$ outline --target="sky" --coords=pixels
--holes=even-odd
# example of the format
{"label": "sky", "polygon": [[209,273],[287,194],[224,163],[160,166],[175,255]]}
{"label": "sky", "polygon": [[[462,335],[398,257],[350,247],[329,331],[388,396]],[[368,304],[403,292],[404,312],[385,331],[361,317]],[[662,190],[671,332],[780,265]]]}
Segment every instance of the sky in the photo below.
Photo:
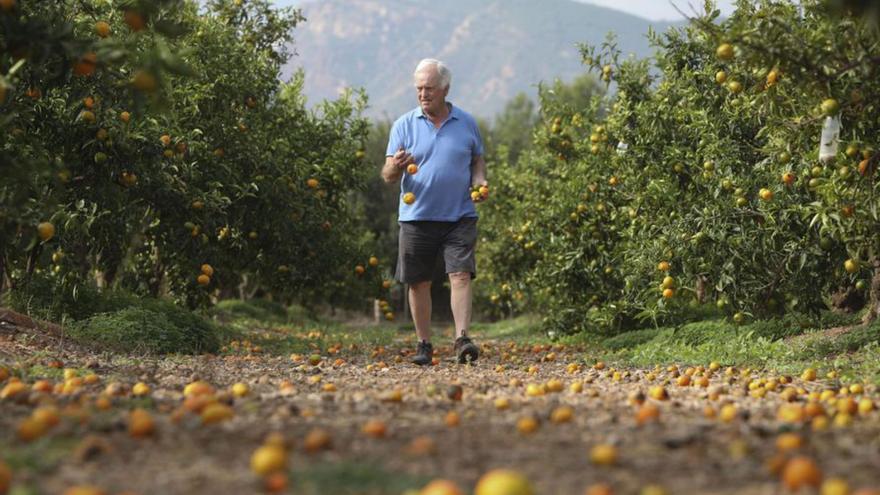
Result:
{"label": "sky", "polygon": [[[619,10],[651,20],[682,20],[681,14],[676,10],[675,6],[686,14],[691,15],[695,10],[702,11],[703,0],[577,0],[585,3],[589,3]],[[724,17],[733,11],[734,0],[716,0],[716,4]],[[272,0],[280,6],[297,5],[305,0]]]}
{"label": "sky", "polygon": [[[690,16],[695,12],[702,12],[704,0],[579,0],[585,3],[589,3],[619,10],[648,19],[658,21],[681,20],[682,16],[675,7]],[[716,7],[721,10],[722,17],[732,13],[734,9],[734,0],[716,0]]]}

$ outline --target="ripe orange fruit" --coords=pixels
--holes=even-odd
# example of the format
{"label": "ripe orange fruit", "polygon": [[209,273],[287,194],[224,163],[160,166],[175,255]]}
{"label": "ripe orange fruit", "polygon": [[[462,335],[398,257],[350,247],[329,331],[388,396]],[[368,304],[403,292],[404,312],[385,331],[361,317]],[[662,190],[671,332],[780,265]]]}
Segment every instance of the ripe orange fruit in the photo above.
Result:
{"label": "ripe orange fruit", "polygon": [[287,461],[287,455],[283,448],[276,445],[263,445],[255,450],[251,457],[250,465],[253,472],[260,476],[264,476],[284,470]]}
{"label": "ripe orange fruit", "polygon": [[234,383],[231,388],[231,391],[234,396],[239,398],[247,396],[250,390],[247,384],[240,382]]}
{"label": "ripe orange fruit", "polygon": [[107,495],[106,491],[98,487],[91,485],[79,485],[69,488],[64,491],[62,495]]}
{"label": "ripe orange fruit", "polygon": [[734,57],[734,49],[732,45],[728,43],[723,43],[717,47],[716,52],[716,56],[720,59],[726,61],[732,60]]}
{"label": "ripe orange fruit", "polygon": [[414,175],[418,172],[419,168],[415,163],[412,163],[407,166],[407,171],[410,175]]}
{"label": "ripe orange fruit", "polygon": [[405,204],[410,205],[415,202],[416,198],[413,192],[408,192],[404,194],[402,199]]}
{"label": "ripe orange fruit", "polygon": [[134,10],[126,10],[124,13],[124,22],[129,26],[132,31],[138,32],[143,30],[145,26],[146,22],[142,14]]}
{"label": "ripe orange fruit", "polygon": [[671,267],[669,262],[665,261],[658,262],[657,269],[660,271],[668,272]]}
{"label": "ripe orange fruit", "polygon": [[613,490],[611,486],[605,483],[598,483],[590,486],[586,489],[585,495],[613,495]]}
{"label": "ripe orange fruit", "polygon": [[0,7],[3,11],[8,12],[14,9],[16,5],[16,0],[0,0]]}
{"label": "ripe orange fruit", "polygon": [[48,425],[33,417],[29,417],[19,423],[16,430],[18,438],[25,442],[30,442],[44,435],[48,429]]}
{"label": "ripe orange fruit", "polygon": [[111,33],[111,28],[110,24],[105,21],[98,21],[95,25],[95,30],[99,37],[104,38],[108,37]]}
{"label": "ripe orange fruit", "polygon": [[384,422],[380,420],[376,419],[372,419],[366,422],[362,428],[362,432],[366,434],[375,438],[381,438],[385,436],[387,432],[387,428]]}
{"label": "ripe orange fruit", "polygon": [[41,222],[37,227],[37,232],[39,237],[43,242],[47,242],[55,236],[56,230],[54,225],[50,222]]}
{"label": "ripe orange fruit", "polygon": [[525,476],[513,470],[501,469],[495,469],[486,473],[479,479],[475,488],[474,495],[534,495],[534,490],[531,484]]}
{"label": "ripe orange fruit", "polygon": [[790,185],[794,183],[796,179],[796,175],[792,172],[788,171],[782,174],[782,182],[786,185]]}
{"label": "ripe orange fruit", "polygon": [[234,416],[234,411],[229,405],[217,402],[206,405],[202,411],[201,418],[203,424],[212,424],[221,422],[229,419]]}
{"label": "ripe orange fruit", "polygon": [[164,134],[159,138],[161,143],[166,147],[169,147],[171,143],[171,136],[167,134]]}
{"label": "ripe orange fruit", "polygon": [[564,423],[569,422],[572,420],[574,412],[573,408],[569,406],[560,406],[552,411],[551,416],[551,421],[555,423]]}
{"label": "ripe orange fruit", "polygon": [[786,488],[791,491],[798,491],[801,487],[809,485],[818,488],[822,481],[822,475],[821,471],[814,461],[810,458],[801,456],[791,459],[785,466],[782,475],[782,481]]}
{"label": "ripe orange fruit", "polygon": [[145,93],[152,93],[156,91],[158,87],[158,82],[155,75],[145,70],[139,70],[134,73],[131,82],[132,86],[136,89]]}
{"label": "ripe orange fruit", "polygon": [[202,274],[206,275],[209,277],[213,276],[214,272],[214,271],[213,267],[209,264],[206,263],[201,265],[200,269]]}
{"label": "ripe orange fruit", "polygon": [[264,481],[264,488],[267,493],[282,493],[286,491],[288,487],[288,479],[286,474],[282,472],[275,472],[266,477]]}
{"label": "ripe orange fruit", "polygon": [[[849,495],[852,493],[849,485],[844,479],[838,478],[830,478],[823,482],[820,491],[821,495]],[[858,492],[855,492],[861,495],[869,495]],[[873,491],[869,491],[870,493],[874,493]]]}
{"label": "ripe orange fruit", "polygon": [[646,423],[650,421],[655,421],[659,419],[660,411],[658,407],[654,403],[646,402],[640,406],[637,412],[636,416],[636,420],[637,424],[641,425]]}
{"label": "ripe orange fruit", "polygon": [[307,434],[303,444],[305,450],[309,453],[314,453],[324,449],[330,448],[331,444],[331,438],[328,432],[319,428],[315,428]]}
{"label": "ripe orange fruit", "polygon": [[307,181],[307,186],[312,189],[317,189],[319,186],[319,182],[317,179],[313,178],[309,178]]}
{"label": "ripe orange fruit", "polygon": [[130,120],[131,115],[128,111],[124,111],[120,113],[120,118],[124,123],[128,123]]}
{"label": "ripe orange fruit", "polygon": [[419,495],[464,495],[464,493],[453,481],[441,479],[432,481],[422,489],[419,493]]}
{"label": "ripe orange fruit", "polygon": [[134,409],[129,415],[128,430],[131,437],[138,438],[143,438],[152,435],[155,429],[154,421],[150,413],[142,409]]}
{"label": "ripe orange fruit", "polygon": [[141,382],[137,382],[132,388],[132,394],[136,396],[145,396],[150,394],[151,390],[148,384]]}
{"label": "ripe orange fruit", "polygon": [[197,283],[202,286],[206,286],[210,284],[211,283],[211,279],[208,275],[202,274],[197,277]]}
{"label": "ripe orange fruit", "polygon": [[358,275],[363,275],[365,271],[365,268],[361,265],[356,265],[355,269],[355,273]]}
{"label": "ripe orange fruit", "polygon": [[870,159],[864,159],[859,163],[858,168],[860,175],[864,176],[868,174],[869,172]]}
{"label": "ripe orange fruit", "polygon": [[536,431],[539,426],[538,421],[534,417],[530,416],[526,416],[521,418],[517,422],[516,427],[518,432],[524,435],[528,435]]}
{"label": "ripe orange fruit", "polygon": [[378,258],[374,256],[371,256],[368,261],[369,266],[374,267],[378,266],[379,262]]}
{"label": "ripe orange fruit", "polygon": [[674,297],[675,293],[674,289],[670,288],[668,288],[663,290],[662,294],[663,298],[668,299]]}
{"label": "ripe orange fruit", "polygon": [[82,58],[74,64],[73,69],[74,74],[78,76],[90,76],[95,72],[97,65],[97,55],[93,52],[88,52],[82,56]]}
{"label": "ripe orange fruit", "polygon": [[617,449],[613,445],[607,444],[600,444],[593,447],[590,452],[590,459],[593,464],[607,466],[615,464],[617,460]]}
{"label": "ripe orange fruit", "polygon": [[774,194],[772,190],[766,188],[762,188],[759,192],[759,195],[761,199],[767,202],[771,201],[773,198]]}

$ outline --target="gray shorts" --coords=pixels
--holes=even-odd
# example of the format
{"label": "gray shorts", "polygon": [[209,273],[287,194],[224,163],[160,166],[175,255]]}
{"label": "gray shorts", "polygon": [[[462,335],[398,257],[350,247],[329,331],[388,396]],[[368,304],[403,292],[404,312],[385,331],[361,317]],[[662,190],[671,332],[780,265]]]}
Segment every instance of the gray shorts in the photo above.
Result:
{"label": "gray shorts", "polygon": [[442,254],[446,273],[469,272],[472,278],[476,278],[475,248],[477,237],[477,217],[464,217],[455,222],[421,221],[399,222],[400,227],[398,260],[395,277],[399,282],[407,284],[432,280],[438,255]]}

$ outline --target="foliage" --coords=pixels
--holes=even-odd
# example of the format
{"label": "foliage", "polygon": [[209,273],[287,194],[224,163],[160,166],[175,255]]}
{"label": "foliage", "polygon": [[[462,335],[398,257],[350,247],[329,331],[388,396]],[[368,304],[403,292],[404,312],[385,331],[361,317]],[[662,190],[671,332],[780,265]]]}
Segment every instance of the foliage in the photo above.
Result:
{"label": "foliage", "polygon": [[[355,92],[307,111],[302,94],[303,74],[281,83],[278,77],[294,27],[304,19],[296,9],[275,10],[267,0],[197,2],[190,0],[137,1],[116,5],[100,0],[18,3],[12,11],[0,13],[0,75],[3,88],[0,151],[4,180],[0,186],[0,279],[7,288],[26,284],[37,272],[54,279],[55,293],[69,299],[93,285],[124,288],[140,295],[165,295],[192,308],[209,305],[212,299],[269,292],[281,300],[356,306],[384,292],[380,269],[367,263],[374,246],[351,202],[351,193],[362,188],[370,169],[362,158],[368,123],[360,117],[366,98]],[[37,227],[49,221],[54,232]]]}
{"label": "foliage", "polygon": [[[622,57],[613,37],[599,47],[582,46],[585,66],[617,92],[568,105],[542,93],[540,122],[531,148],[514,163],[500,159],[493,163],[493,201],[480,212],[485,241],[477,255],[490,286],[485,293],[499,315],[532,310],[546,315],[545,327],[552,333],[590,332],[607,335],[631,328],[680,324],[694,308],[709,306],[738,323],[791,313],[820,314],[832,294],[846,288],[866,294],[875,308],[880,300],[880,210],[876,207],[878,114],[878,32],[860,17],[834,13],[822,2],[742,2],[732,17],[722,20],[711,7],[685,27],[650,36],[657,51],[654,69],[648,61]],[[840,118],[844,130],[837,153],[831,160],[819,158],[819,137],[828,116]],[[771,340],[788,332],[784,327],[761,328]]]}

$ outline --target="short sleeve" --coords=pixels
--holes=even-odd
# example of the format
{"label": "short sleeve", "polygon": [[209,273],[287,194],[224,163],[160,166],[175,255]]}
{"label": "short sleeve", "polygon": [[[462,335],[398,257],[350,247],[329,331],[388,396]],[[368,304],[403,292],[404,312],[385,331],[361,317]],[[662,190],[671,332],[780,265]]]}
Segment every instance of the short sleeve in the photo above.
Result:
{"label": "short sleeve", "polygon": [[389,134],[389,140],[386,151],[386,156],[392,156],[400,149],[405,146],[405,138],[403,130],[404,126],[403,123],[403,119],[399,119],[393,124]]}
{"label": "short sleeve", "polygon": [[479,127],[475,119],[472,120],[472,124],[475,142],[473,149],[473,156],[481,156],[484,154],[483,145],[482,139]]}

